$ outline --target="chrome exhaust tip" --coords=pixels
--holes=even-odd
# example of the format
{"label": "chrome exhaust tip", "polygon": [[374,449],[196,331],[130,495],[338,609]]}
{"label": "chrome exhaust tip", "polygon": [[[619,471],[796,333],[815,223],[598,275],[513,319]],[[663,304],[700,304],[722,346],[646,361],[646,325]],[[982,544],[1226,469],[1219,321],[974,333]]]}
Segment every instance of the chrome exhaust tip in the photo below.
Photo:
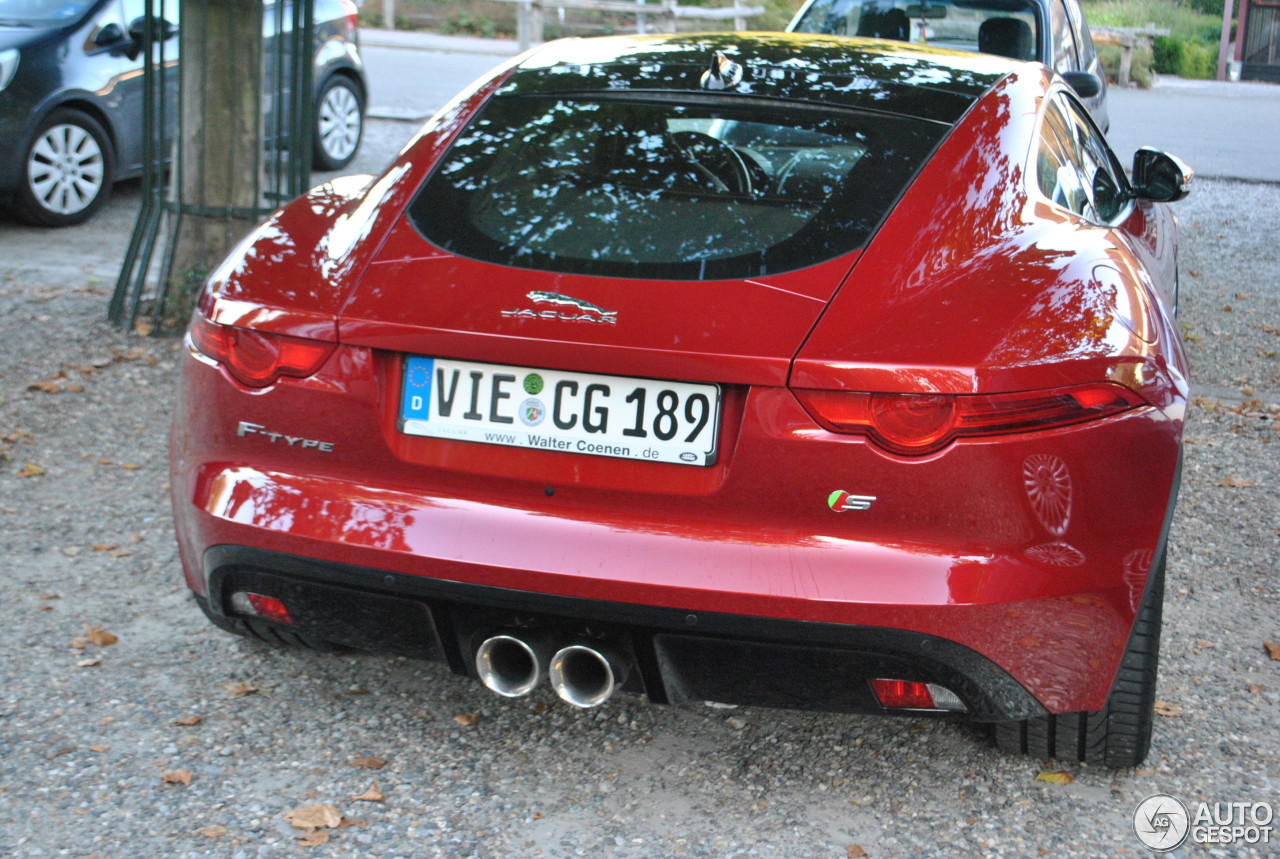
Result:
{"label": "chrome exhaust tip", "polygon": [[580,708],[591,708],[604,704],[625,679],[623,663],[606,652],[586,645],[576,644],[559,649],[551,659],[549,675],[554,691],[563,701]]}
{"label": "chrome exhaust tip", "polygon": [[476,651],[475,662],[479,678],[486,687],[500,696],[511,698],[521,697],[533,691],[543,677],[546,658],[540,646],[507,634],[499,634],[487,638]]}

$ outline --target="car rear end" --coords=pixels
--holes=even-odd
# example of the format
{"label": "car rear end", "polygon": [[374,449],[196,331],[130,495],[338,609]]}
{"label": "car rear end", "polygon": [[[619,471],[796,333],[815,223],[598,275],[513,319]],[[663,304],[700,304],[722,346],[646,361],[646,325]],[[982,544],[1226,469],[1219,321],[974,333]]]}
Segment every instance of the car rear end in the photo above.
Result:
{"label": "car rear end", "polygon": [[[915,204],[939,192],[958,153],[974,148],[964,119],[1007,76],[1007,67],[976,58],[958,68],[921,57],[849,59],[838,46],[761,38],[737,55],[714,57],[730,43],[641,40],[599,62],[593,44],[550,47],[442,115],[377,184],[360,193],[323,189],[286,211],[213,278],[190,332],[172,444],[175,511],[187,581],[210,616],[224,625],[442,660],[505,695],[524,694],[546,674],[568,702],[593,707],[621,687],[665,703],[698,700],[857,712],[941,712],[999,721],[1102,706],[1162,536],[1170,484],[1149,475],[1178,448],[1167,414],[1127,386],[1050,369],[1041,395],[997,390],[960,362],[974,341],[921,329],[948,357],[930,366],[873,361],[900,315],[863,268],[932,262],[884,241],[926,223]],[[748,82],[721,92],[719,76],[757,53]],[[933,75],[926,93],[898,85],[911,73]]]}

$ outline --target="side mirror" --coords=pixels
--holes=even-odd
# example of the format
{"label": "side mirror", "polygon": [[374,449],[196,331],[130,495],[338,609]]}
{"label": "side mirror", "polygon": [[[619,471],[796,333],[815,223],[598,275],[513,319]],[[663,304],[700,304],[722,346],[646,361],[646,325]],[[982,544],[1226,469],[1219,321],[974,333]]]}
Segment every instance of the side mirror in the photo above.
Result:
{"label": "side mirror", "polygon": [[94,36],[93,41],[96,46],[104,48],[118,45],[127,40],[125,33],[119,25],[115,23],[108,23],[99,29]]}
{"label": "side mirror", "polygon": [[1091,73],[1082,71],[1066,71],[1061,74],[1066,82],[1076,93],[1080,98],[1091,98],[1098,95],[1102,90],[1102,82],[1097,76]]}
{"label": "side mirror", "polygon": [[1142,147],[1134,154],[1132,174],[1132,187],[1139,198],[1160,202],[1172,202],[1182,199],[1190,193],[1194,172],[1190,167],[1175,157],[1152,147]]}

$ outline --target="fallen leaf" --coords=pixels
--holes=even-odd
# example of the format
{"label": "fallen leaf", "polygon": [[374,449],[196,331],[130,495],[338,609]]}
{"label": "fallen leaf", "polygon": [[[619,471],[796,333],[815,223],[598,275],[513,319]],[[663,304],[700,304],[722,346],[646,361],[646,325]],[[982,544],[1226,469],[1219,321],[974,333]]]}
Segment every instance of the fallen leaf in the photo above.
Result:
{"label": "fallen leaf", "polygon": [[1163,716],[1175,716],[1182,714],[1182,709],[1180,706],[1163,701],[1157,700],[1154,705],[1154,709],[1157,714]]}
{"label": "fallen leaf", "polygon": [[94,658],[82,659],[76,663],[78,667],[92,667],[101,664],[102,660],[96,657]]}
{"label": "fallen leaf", "polygon": [[89,642],[101,646],[111,646],[119,641],[117,636],[100,627],[94,626],[86,625],[84,638]]}
{"label": "fallen leaf", "polygon": [[330,837],[328,832],[324,830],[314,830],[298,838],[298,842],[301,846],[308,847],[320,846],[328,843]]}
{"label": "fallen leaf", "polygon": [[455,722],[464,727],[470,727],[475,725],[479,719],[479,713],[465,713],[463,714],[458,714],[453,717]]}
{"label": "fallen leaf", "polygon": [[865,859],[868,855],[860,845],[856,844],[846,846],[846,851],[847,859]]}
{"label": "fallen leaf", "polygon": [[1264,640],[1263,644],[1271,660],[1276,661],[1280,661],[1280,645],[1269,641]]}
{"label": "fallen leaf", "polygon": [[387,760],[379,757],[371,756],[363,756],[351,760],[351,765],[358,768],[371,769],[375,770],[383,768],[386,764]]}
{"label": "fallen leaf", "polygon": [[371,693],[366,689],[356,688],[346,690],[346,694],[351,695],[366,695]]}
{"label": "fallen leaf", "polygon": [[118,543],[99,543],[93,544],[92,548],[96,551],[108,552],[118,548]]}
{"label": "fallen leaf", "polygon": [[1263,684],[1252,684],[1248,686],[1248,691],[1253,694],[1256,694],[1262,691],[1266,688]]}
{"label": "fallen leaf", "polygon": [[1188,270],[1188,274],[1193,277],[1200,277],[1200,272],[1196,270]]}
{"label": "fallen leaf", "polygon": [[59,594],[44,594],[46,595],[41,595],[40,599],[45,600],[55,600],[61,598]]}
{"label": "fallen leaf", "polygon": [[385,796],[378,788],[378,784],[374,783],[371,787],[362,794],[358,795],[353,795],[351,798],[356,801],[377,802],[384,802]]}
{"label": "fallen leaf", "polygon": [[343,829],[353,827],[363,827],[367,825],[365,820],[358,818],[348,818],[344,816],[341,822],[337,828]]}
{"label": "fallen leaf", "polygon": [[55,379],[30,384],[27,388],[28,391],[39,391],[51,394],[56,394],[62,392],[62,381]]}
{"label": "fallen leaf", "polygon": [[227,834],[228,830],[225,826],[219,825],[210,825],[197,830],[199,834],[211,839],[223,836]]}
{"label": "fallen leaf", "polygon": [[1253,482],[1233,477],[1229,477],[1219,482],[1220,486],[1232,488],[1246,488],[1255,486]]}
{"label": "fallen leaf", "polygon": [[138,470],[142,467],[140,465],[133,463],[127,463],[120,466],[122,469],[129,470]]}
{"label": "fallen leaf", "polygon": [[123,352],[116,351],[112,357],[116,361],[134,361],[142,359],[147,353],[145,349],[139,347],[135,347]]}
{"label": "fallen leaf", "polygon": [[257,693],[260,691],[256,684],[249,682],[242,682],[233,684],[225,684],[219,687],[224,689],[230,697],[238,698]]}
{"label": "fallen leaf", "polygon": [[181,784],[185,786],[190,785],[192,779],[193,773],[187,770],[181,769],[161,774],[162,784]]}
{"label": "fallen leaf", "polygon": [[23,466],[16,475],[20,478],[27,478],[44,475],[45,471],[42,467],[34,463],[28,463]]}
{"label": "fallen leaf", "polygon": [[107,751],[109,747],[105,745],[95,745],[88,747],[90,751],[97,753],[102,753]]}
{"label": "fallen leaf", "polygon": [[1204,648],[1212,648],[1216,646],[1213,643],[1207,640],[1202,639],[1198,639],[1196,643],[1199,647]]}
{"label": "fallen leaf", "polygon": [[1074,781],[1074,777],[1068,772],[1062,771],[1041,771],[1035,779],[1057,785],[1066,785],[1070,784]]}
{"label": "fallen leaf", "polygon": [[323,828],[337,828],[343,820],[341,813],[333,805],[326,803],[321,803],[293,809],[285,814],[285,820],[295,828],[305,830],[311,830]]}
{"label": "fallen leaf", "polygon": [[198,715],[194,715],[171,722],[171,726],[193,726],[201,724],[202,720],[202,716]]}
{"label": "fallen leaf", "polygon": [[54,609],[54,606],[50,605],[43,605],[39,606],[39,611],[50,611]]}

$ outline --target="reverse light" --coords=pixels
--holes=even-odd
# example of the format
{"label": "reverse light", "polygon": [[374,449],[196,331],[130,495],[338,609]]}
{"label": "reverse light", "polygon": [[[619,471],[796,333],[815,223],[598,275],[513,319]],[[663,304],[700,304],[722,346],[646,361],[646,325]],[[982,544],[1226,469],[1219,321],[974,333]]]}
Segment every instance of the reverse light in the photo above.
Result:
{"label": "reverse light", "polygon": [[905,456],[921,456],[941,450],[957,438],[987,436],[1056,428],[1106,417],[1144,405],[1142,398],[1128,389],[1110,382],[1057,389],[983,395],[903,394],[800,389],[794,391],[803,406],[820,425],[833,432],[865,435],[886,451]]}
{"label": "reverse light", "polygon": [[870,684],[881,705],[887,709],[933,710],[962,711],[966,709],[956,694],[945,687],[938,684],[892,679],[872,679]]}
{"label": "reverse light", "polygon": [[236,592],[231,595],[230,603],[233,610],[240,614],[245,614],[280,623],[292,625],[294,622],[286,606],[277,598],[250,592]]}
{"label": "reverse light", "polygon": [[304,378],[315,373],[331,355],[336,345],[332,343],[217,324],[197,314],[189,331],[192,342],[201,353],[223,365],[236,380],[249,387],[261,388],[271,385],[281,376]]}

